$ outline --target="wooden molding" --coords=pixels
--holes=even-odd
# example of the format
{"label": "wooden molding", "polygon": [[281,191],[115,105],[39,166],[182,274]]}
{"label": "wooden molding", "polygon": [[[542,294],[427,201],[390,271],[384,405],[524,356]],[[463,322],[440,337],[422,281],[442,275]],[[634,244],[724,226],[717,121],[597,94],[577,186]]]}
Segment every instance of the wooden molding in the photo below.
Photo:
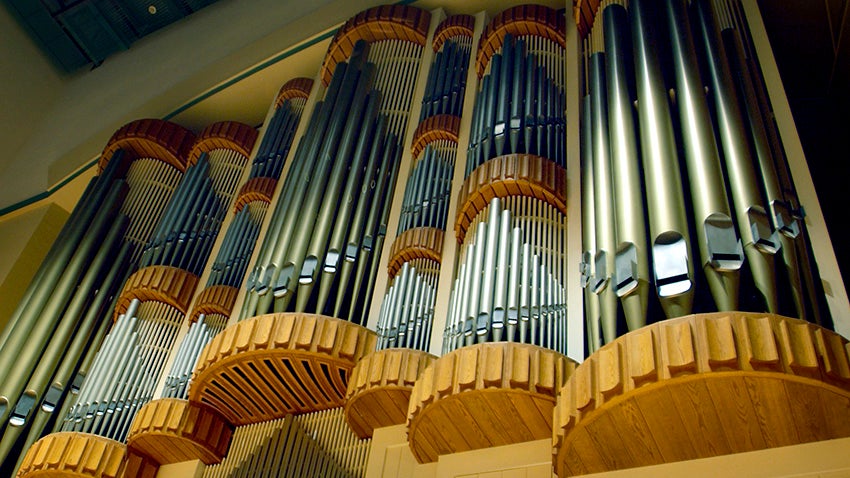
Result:
{"label": "wooden molding", "polygon": [[124,475],[126,446],[122,443],[96,435],[73,432],[60,432],[47,435],[33,444],[26,453],[17,476],[21,478],[44,476],[75,478],[116,478]]}
{"label": "wooden molding", "polygon": [[313,83],[313,79],[300,77],[288,81],[281,87],[275,100],[275,109],[279,108],[287,100],[298,98],[302,98],[307,99],[312,89]]}
{"label": "wooden molding", "polygon": [[532,35],[549,39],[566,48],[566,21],[564,16],[553,9],[539,5],[520,5],[503,11],[494,17],[484,30],[480,39],[476,59],[476,69],[479,80],[483,77],[490,60],[494,54],[501,50],[505,34],[509,33],[515,37]]}
{"label": "wooden molding", "polygon": [[404,263],[419,258],[428,259],[440,263],[442,255],[442,249],[445,233],[442,229],[429,227],[417,227],[402,232],[393,243],[388,264],[388,273],[391,280],[400,270]]}
{"label": "wooden molding", "polygon": [[386,349],[368,355],[359,361],[353,370],[346,394],[345,417],[350,427],[359,438],[371,438],[375,428],[404,424],[406,420],[411,392],[416,381],[424,369],[438,358],[423,351],[408,349]]}
{"label": "wooden molding", "polygon": [[320,74],[324,86],[328,86],[332,77],[336,65],[348,59],[356,42],[362,39],[369,43],[395,39],[413,42],[425,47],[428,30],[430,26],[430,12],[407,5],[384,5],[365,10],[348,20],[337,32],[328,49]]}
{"label": "wooden molding", "polygon": [[599,9],[600,4],[600,0],[575,0],[575,3],[573,7],[574,19],[577,26],[580,38],[585,38],[590,32],[592,28],[596,14]]}
{"label": "wooden molding", "polygon": [[424,370],[413,388],[408,413],[408,437],[411,450],[419,463],[435,462],[440,455],[536,440],[552,436],[552,413],[555,403],[555,395],[576,367],[574,362],[557,352],[532,345],[507,342],[479,344],[458,349],[439,358]]}
{"label": "wooden molding", "polygon": [[557,208],[562,214],[566,215],[566,170],[546,158],[528,154],[513,154],[494,158],[477,167],[466,179],[459,193],[455,229],[458,242],[462,242],[468,228],[478,213],[484,209],[494,197],[504,198],[511,196],[520,196],[533,197],[546,202]]}
{"label": "wooden molding", "polygon": [[128,123],[120,128],[114,133],[101,154],[98,164],[98,172],[103,171],[115,152],[120,149],[130,156],[132,160],[140,158],[152,158],[160,160],[184,173],[187,166],[187,159],[196,138],[193,132],[174,123],[158,119],[142,119]]}
{"label": "wooden molding", "polygon": [[216,411],[205,405],[174,398],[165,398],[152,401],[143,406],[136,415],[131,425],[127,440],[127,446],[129,450],[143,456],[149,457],[159,465],[199,459],[207,465],[220,463],[227,452],[233,432],[233,427]]}
{"label": "wooden molding", "polygon": [[460,120],[457,116],[443,114],[429,117],[419,124],[415,130],[411,148],[412,158],[417,159],[426,146],[434,141],[445,140],[458,144],[458,135]]}
{"label": "wooden molding", "polygon": [[273,178],[263,177],[256,177],[248,180],[244,183],[237,195],[234,206],[235,212],[239,212],[243,207],[252,202],[258,201],[270,204],[277,184],[277,180]]}
{"label": "wooden molding", "polygon": [[209,315],[216,314],[224,316],[229,316],[233,309],[239,290],[238,288],[224,285],[214,285],[208,287],[201,291],[196,300],[194,307],[190,316],[190,322],[196,322],[200,314]]}
{"label": "wooden molding", "polygon": [[377,338],[375,333],[356,324],[326,316],[295,313],[280,313],[259,316],[230,326],[212,340],[200,354],[189,393],[189,400],[209,405],[223,415],[227,421],[238,426],[281,418],[288,414],[306,413],[342,406],[350,374],[358,360],[375,349]]}
{"label": "wooden molding", "polygon": [[655,323],[625,335],[599,349],[580,365],[559,394],[553,433],[554,466],[561,477],[687,460],[850,436],[850,360],[846,338],[808,322],[764,313],[725,312],[689,316]]}
{"label": "wooden molding", "polygon": [[186,314],[198,283],[198,277],[184,270],[169,266],[156,265],[141,269],[132,274],[127,280],[115,308],[113,319],[117,320],[118,316],[126,311],[132,300],[137,298],[141,301],[155,301],[167,304]]}
{"label": "wooden molding", "polygon": [[234,121],[225,121],[211,124],[204,129],[198,136],[187,158],[187,167],[195,164],[202,153],[207,153],[216,149],[225,149],[234,151],[247,158],[251,153],[258,134],[257,130],[245,124]]}
{"label": "wooden molding", "polygon": [[453,15],[448,17],[440,23],[435,31],[432,44],[434,52],[438,52],[441,48],[445,41],[452,38],[463,37],[473,38],[475,18],[470,15]]}

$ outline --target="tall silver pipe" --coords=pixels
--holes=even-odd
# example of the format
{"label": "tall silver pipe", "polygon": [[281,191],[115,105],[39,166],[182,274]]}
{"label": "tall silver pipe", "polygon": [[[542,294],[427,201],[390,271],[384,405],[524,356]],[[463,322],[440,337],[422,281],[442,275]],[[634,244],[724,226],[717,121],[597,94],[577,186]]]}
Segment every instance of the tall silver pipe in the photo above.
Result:
{"label": "tall silver pipe", "polygon": [[711,6],[704,0],[696,0],[696,7],[698,31],[701,36],[711,87],[715,116],[717,120],[736,216],[744,248],[757,289],[761,292],[768,311],[778,312],[775,269],[773,255],[778,251],[780,244],[767,214],[755,168],[755,163],[750,151],[750,140],[747,134],[724,48],[711,11]]}
{"label": "tall silver pipe", "polygon": [[605,53],[597,52],[591,55],[589,60],[590,66],[589,80],[590,86],[592,135],[593,139],[593,181],[596,242],[597,251],[594,260],[595,264],[592,288],[599,298],[602,330],[603,337],[606,343],[613,341],[617,335],[617,302],[616,285],[610,284],[615,268],[615,256],[617,247],[614,199],[619,192],[614,190],[609,140],[607,95],[605,67]]}
{"label": "tall silver pipe", "polygon": [[670,318],[688,314],[692,309],[694,291],[690,244],[678,157],[665,86],[655,48],[658,43],[652,21],[653,10],[648,0],[631,0],[630,5],[633,43],[634,47],[638,110],[641,150],[645,174],[653,267],[657,293],[666,316]]}
{"label": "tall silver pipe", "polygon": [[628,15],[624,7],[616,4],[610,4],[602,11],[605,41],[608,104],[609,136],[613,176],[614,198],[616,213],[617,248],[613,273],[615,290],[622,303],[629,331],[645,326],[648,304],[649,278],[649,264],[641,169],[634,123],[633,100],[634,75]]}
{"label": "tall silver pipe", "polygon": [[688,16],[684,3],[680,0],[666,0],[665,13],[670,34],[677,89],[676,99],[679,111],[698,239],[705,275],[717,307],[721,310],[736,310],[738,306],[739,271],[743,263],[743,251],[731,218],[718,148],[716,144],[702,82]]}
{"label": "tall silver pipe", "polygon": [[593,260],[596,250],[593,168],[593,143],[591,105],[590,95],[585,95],[582,100],[581,121],[582,160],[581,169],[582,207],[581,211],[583,252],[582,261],[580,265],[582,277],[581,282],[584,292],[584,299],[586,330],[589,352],[593,352],[601,346],[599,297],[592,291],[591,280],[594,275]]}

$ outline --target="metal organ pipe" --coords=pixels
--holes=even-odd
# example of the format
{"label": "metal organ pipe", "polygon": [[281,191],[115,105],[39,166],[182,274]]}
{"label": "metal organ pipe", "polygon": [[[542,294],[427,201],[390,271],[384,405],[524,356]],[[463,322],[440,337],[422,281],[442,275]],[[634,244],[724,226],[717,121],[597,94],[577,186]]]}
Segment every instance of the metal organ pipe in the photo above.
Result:
{"label": "metal organ pipe", "polygon": [[642,179],[641,174],[642,167],[638,154],[637,140],[635,132],[633,104],[634,98],[634,74],[628,14],[622,5],[609,5],[602,10],[603,17],[605,52],[609,60],[606,64],[610,155],[616,212],[615,216],[617,248],[612,275],[614,279],[613,286],[622,303],[629,330],[635,330],[645,325],[648,305],[649,265]]}
{"label": "metal organ pipe", "polygon": [[738,226],[744,245],[744,250],[757,288],[760,292],[768,312],[778,312],[778,303],[773,256],[781,246],[766,211],[755,169],[754,159],[751,154],[751,143],[746,130],[722,41],[716,27],[710,5],[706,1],[696,0],[696,11],[698,32],[701,36],[710,84],[709,91],[714,109],[733,201]]}

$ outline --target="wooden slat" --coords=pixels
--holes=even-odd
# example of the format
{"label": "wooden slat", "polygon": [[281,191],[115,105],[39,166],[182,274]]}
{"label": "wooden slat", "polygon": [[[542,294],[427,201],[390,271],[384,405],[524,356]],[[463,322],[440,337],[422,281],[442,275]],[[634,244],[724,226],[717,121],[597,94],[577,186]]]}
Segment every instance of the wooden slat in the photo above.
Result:
{"label": "wooden slat", "polygon": [[233,308],[239,289],[234,287],[222,285],[213,285],[202,290],[195,301],[194,307],[190,316],[190,321],[193,322],[197,321],[200,314],[208,315],[217,314],[225,316],[229,316]]}
{"label": "wooden slat", "polygon": [[17,476],[21,478],[40,476],[65,476],[71,478],[116,478],[124,473],[126,446],[122,443],[96,435],[73,432],[60,432],[47,435],[34,443],[26,453]]}
{"label": "wooden slat", "polygon": [[850,436],[850,381],[843,374],[848,360],[847,339],[813,324],[770,314],[725,312],[690,316],[656,323],[621,337],[599,349],[579,367],[561,390],[554,414],[553,440],[555,471],[561,476],[575,472],[602,472]]}
{"label": "wooden slat", "polygon": [[192,132],[174,123],[158,119],[142,119],[125,124],[114,133],[101,154],[98,164],[99,172],[103,170],[117,150],[122,149],[134,159],[141,158],[151,158],[160,160],[184,173],[187,167],[187,159],[196,138]]}
{"label": "wooden slat", "polygon": [[188,308],[198,283],[198,277],[184,270],[168,266],[150,266],[134,272],[127,280],[115,308],[113,319],[117,320],[118,316],[126,311],[133,298],[142,301],[155,301],[167,304],[177,309],[184,314],[188,313]]}
{"label": "wooden slat", "polygon": [[308,98],[313,85],[313,79],[300,77],[290,80],[283,85],[279,91],[275,101],[275,108],[279,108],[287,100],[298,98]]}
{"label": "wooden slat", "polygon": [[438,26],[434,33],[432,45],[435,52],[439,51],[446,40],[454,38],[466,37],[473,38],[475,18],[470,15],[453,15],[448,17],[442,22]]}
{"label": "wooden slat", "polygon": [[429,227],[419,227],[406,230],[397,236],[392,245],[388,265],[388,274],[390,278],[395,277],[405,263],[418,259],[425,259],[440,263],[442,256],[442,249],[445,233],[442,229]]}
{"label": "wooden slat", "polygon": [[211,124],[204,129],[198,136],[190,152],[187,156],[187,166],[194,165],[202,154],[218,149],[224,149],[237,152],[246,158],[250,156],[254,144],[259,132],[254,128],[246,124],[234,121],[225,121]]}
{"label": "wooden slat", "polygon": [[555,351],[525,344],[511,343],[485,343],[459,349],[441,357],[428,366],[414,387],[408,411],[408,439],[414,455],[420,463],[436,461],[439,455],[544,438],[551,435],[555,392],[560,388],[575,368],[575,363]]}

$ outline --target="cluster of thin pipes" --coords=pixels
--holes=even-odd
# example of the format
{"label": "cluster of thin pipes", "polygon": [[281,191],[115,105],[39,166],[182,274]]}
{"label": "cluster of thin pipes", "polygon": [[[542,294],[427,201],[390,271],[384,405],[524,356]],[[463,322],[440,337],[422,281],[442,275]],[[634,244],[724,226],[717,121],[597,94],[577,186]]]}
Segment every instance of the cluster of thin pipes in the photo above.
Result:
{"label": "cluster of thin pipes", "polygon": [[[659,7],[651,0],[631,0],[628,10],[622,0],[607,1],[601,6],[586,46],[587,88],[582,117],[584,258],[583,273],[590,351],[626,330],[635,330],[646,323],[650,287],[667,317],[717,310],[761,310],[805,317],[812,311],[816,321],[820,321],[812,278],[800,277],[799,261],[807,260],[799,223],[791,214],[797,204],[782,153],[775,136],[760,73],[747,51],[747,35],[734,4],[725,0],[668,1]],[[784,262],[790,281],[778,283],[776,265]],[[669,43],[669,51],[655,46]]]}
{"label": "cluster of thin pipes", "polygon": [[69,409],[62,425],[62,430],[97,434],[120,441],[124,440],[134,417],[139,408],[151,400],[165,362],[177,336],[183,316],[180,311],[166,304],[155,302],[142,303],[133,299],[125,314],[120,315],[114,326],[105,339],[77,396],[76,403]]}
{"label": "cluster of thin pipes", "polygon": [[295,477],[351,477],[362,476],[365,472],[371,439],[360,440],[351,431],[345,421],[342,408],[294,416],[290,415],[280,419],[238,427],[234,432],[228,453],[221,463],[205,467],[203,478],[276,477],[280,476]]}
{"label": "cluster of thin pipes", "polygon": [[202,313],[196,322],[192,323],[187,334],[181,342],[174,359],[173,364],[166,378],[162,394],[162,398],[178,398],[187,399],[189,383],[200,353],[210,340],[222,330],[224,326],[216,327],[210,327],[205,321],[205,317]]}
{"label": "cluster of thin pipes", "polygon": [[468,232],[459,257],[459,268],[451,295],[449,313],[443,341],[443,354],[467,345],[493,341],[513,341],[538,345],[566,353],[566,300],[564,267],[565,217],[552,206],[534,198],[509,197],[504,201],[506,206],[503,210],[502,200],[495,198],[479,215]]}
{"label": "cluster of thin pipes", "polygon": [[472,127],[467,154],[465,177],[469,176],[478,166],[495,157],[515,153],[525,153],[545,157],[564,168],[566,164],[565,123],[563,72],[563,48],[554,41],[535,36],[525,36],[514,39],[510,34],[506,34],[501,50],[490,59],[487,72],[481,81],[473,112]]}
{"label": "cluster of thin pipes", "polygon": [[277,179],[281,174],[303,111],[306,98],[288,98],[276,109],[268,126],[265,131],[263,138],[252,163],[249,178],[266,177]]}
{"label": "cluster of thin pipes", "polygon": [[128,192],[121,209],[122,213],[128,216],[130,220],[124,240],[133,244],[133,254],[131,259],[134,264],[140,257],[144,247],[149,241],[154,229],[163,213],[166,206],[170,200],[182,176],[179,170],[171,165],[158,159],[150,158],[139,158],[132,162],[127,174]]}
{"label": "cluster of thin pipes", "polygon": [[211,267],[211,271],[206,286],[221,285],[239,287],[243,279],[255,245],[263,218],[267,209],[267,203],[255,202],[243,207],[234,217],[226,232],[218,253]]}
{"label": "cluster of thin pipes", "polygon": [[389,205],[398,170],[400,152],[398,136],[406,125],[413,82],[421,46],[388,39],[369,46],[360,40],[348,61],[337,65],[323,100],[316,104],[304,135],[297,148],[255,267],[247,283],[248,292],[239,320],[274,311],[314,311],[362,323],[368,308],[389,212]]}
{"label": "cluster of thin pipes", "polygon": [[398,348],[409,348],[423,350],[429,349],[436,292],[436,287],[439,275],[439,264],[427,259],[414,259],[403,264],[400,272],[395,278],[383,299],[376,331],[378,336],[377,349]]}
{"label": "cluster of thin pipes", "polygon": [[445,230],[451,191],[451,183],[454,172],[454,166],[457,144],[447,140],[440,140],[427,145],[416,163],[407,181],[404,194],[398,229],[398,234],[410,229],[418,227],[430,227]]}
{"label": "cluster of thin pipes", "polygon": [[419,119],[420,123],[429,117],[442,114],[446,114],[460,117],[462,112],[472,38],[465,36],[456,36],[446,40],[436,54],[428,76]]}

